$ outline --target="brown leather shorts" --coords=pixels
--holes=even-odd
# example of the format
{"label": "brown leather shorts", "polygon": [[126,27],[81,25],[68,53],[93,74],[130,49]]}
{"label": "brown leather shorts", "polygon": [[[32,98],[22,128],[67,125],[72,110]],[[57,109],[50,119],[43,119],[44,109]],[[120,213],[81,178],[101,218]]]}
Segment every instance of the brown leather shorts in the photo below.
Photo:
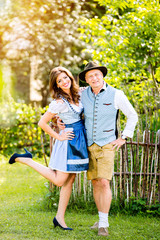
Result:
{"label": "brown leather shorts", "polygon": [[112,179],[114,168],[114,162],[115,150],[112,150],[113,146],[112,144],[107,144],[101,147],[94,143],[94,144],[88,147],[89,157],[89,168],[87,172],[87,176],[88,180],[94,180],[92,179],[102,178],[110,180]]}

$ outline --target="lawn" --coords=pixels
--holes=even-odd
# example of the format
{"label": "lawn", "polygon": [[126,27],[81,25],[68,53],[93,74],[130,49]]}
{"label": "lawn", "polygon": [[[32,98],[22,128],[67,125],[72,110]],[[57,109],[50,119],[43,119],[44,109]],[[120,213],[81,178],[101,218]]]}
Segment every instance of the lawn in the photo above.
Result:
{"label": "lawn", "polygon": [[[44,197],[47,193],[47,189],[45,186],[46,180],[33,170],[26,166],[18,164],[9,165],[6,158],[1,155],[0,158],[0,240],[11,240],[33,239],[37,240],[44,239],[48,240],[73,239],[77,240],[82,239],[90,240],[99,239],[104,239],[107,237],[97,237],[97,230],[90,230],[90,226],[97,220],[97,215],[88,214],[83,212],[67,211],[66,217],[66,221],[69,227],[73,227],[74,231],[64,231],[58,228],[53,228],[52,220],[56,213],[54,209],[52,212],[43,208]],[[128,239],[140,240],[149,239],[160,239],[160,220],[159,218],[136,216],[129,216],[116,214],[109,217],[110,226],[108,239],[112,239],[117,240],[122,239]]]}

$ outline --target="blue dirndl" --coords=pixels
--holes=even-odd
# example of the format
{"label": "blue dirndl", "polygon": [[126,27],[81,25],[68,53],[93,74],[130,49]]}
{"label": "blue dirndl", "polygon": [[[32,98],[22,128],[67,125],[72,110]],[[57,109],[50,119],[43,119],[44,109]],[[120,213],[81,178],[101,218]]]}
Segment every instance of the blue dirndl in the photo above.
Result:
{"label": "blue dirndl", "polygon": [[83,122],[82,120],[79,121],[72,124],[65,124],[66,128],[65,131],[68,131],[73,130],[75,136],[72,140],[68,140],[62,141],[56,140],[55,144],[54,144],[52,153],[49,165],[50,168],[64,172],[70,172],[74,173],[88,170],[89,165],[89,161],[87,149],[87,144],[86,133]]}

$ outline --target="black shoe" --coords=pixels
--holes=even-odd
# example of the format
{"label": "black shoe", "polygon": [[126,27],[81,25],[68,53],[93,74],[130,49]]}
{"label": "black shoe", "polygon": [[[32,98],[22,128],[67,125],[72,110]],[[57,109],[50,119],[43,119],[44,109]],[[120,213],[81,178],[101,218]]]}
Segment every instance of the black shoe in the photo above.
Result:
{"label": "black shoe", "polygon": [[68,228],[66,228],[62,227],[58,222],[56,218],[54,217],[53,221],[54,227],[57,227],[58,226],[64,230],[74,230],[71,228],[66,227]]}
{"label": "black shoe", "polygon": [[15,163],[15,159],[18,157],[32,158],[32,154],[24,148],[24,149],[26,153],[24,154],[22,154],[14,153],[9,160],[9,164],[11,164]]}

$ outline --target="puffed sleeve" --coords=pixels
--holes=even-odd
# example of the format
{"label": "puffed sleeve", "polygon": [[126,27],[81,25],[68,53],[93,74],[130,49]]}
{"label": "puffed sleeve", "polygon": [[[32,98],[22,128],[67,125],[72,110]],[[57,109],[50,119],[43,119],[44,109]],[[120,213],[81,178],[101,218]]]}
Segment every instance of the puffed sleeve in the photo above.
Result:
{"label": "puffed sleeve", "polygon": [[87,89],[88,87],[89,86],[85,87],[80,87],[79,90],[80,99],[82,96],[83,91]]}
{"label": "puffed sleeve", "polygon": [[58,102],[55,100],[53,100],[49,105],[49,107],[47,111],[53,113],[54,114],[58,114],[63,112],[67,112],[68,110],[68,109],[65,103],[63,102]]}

